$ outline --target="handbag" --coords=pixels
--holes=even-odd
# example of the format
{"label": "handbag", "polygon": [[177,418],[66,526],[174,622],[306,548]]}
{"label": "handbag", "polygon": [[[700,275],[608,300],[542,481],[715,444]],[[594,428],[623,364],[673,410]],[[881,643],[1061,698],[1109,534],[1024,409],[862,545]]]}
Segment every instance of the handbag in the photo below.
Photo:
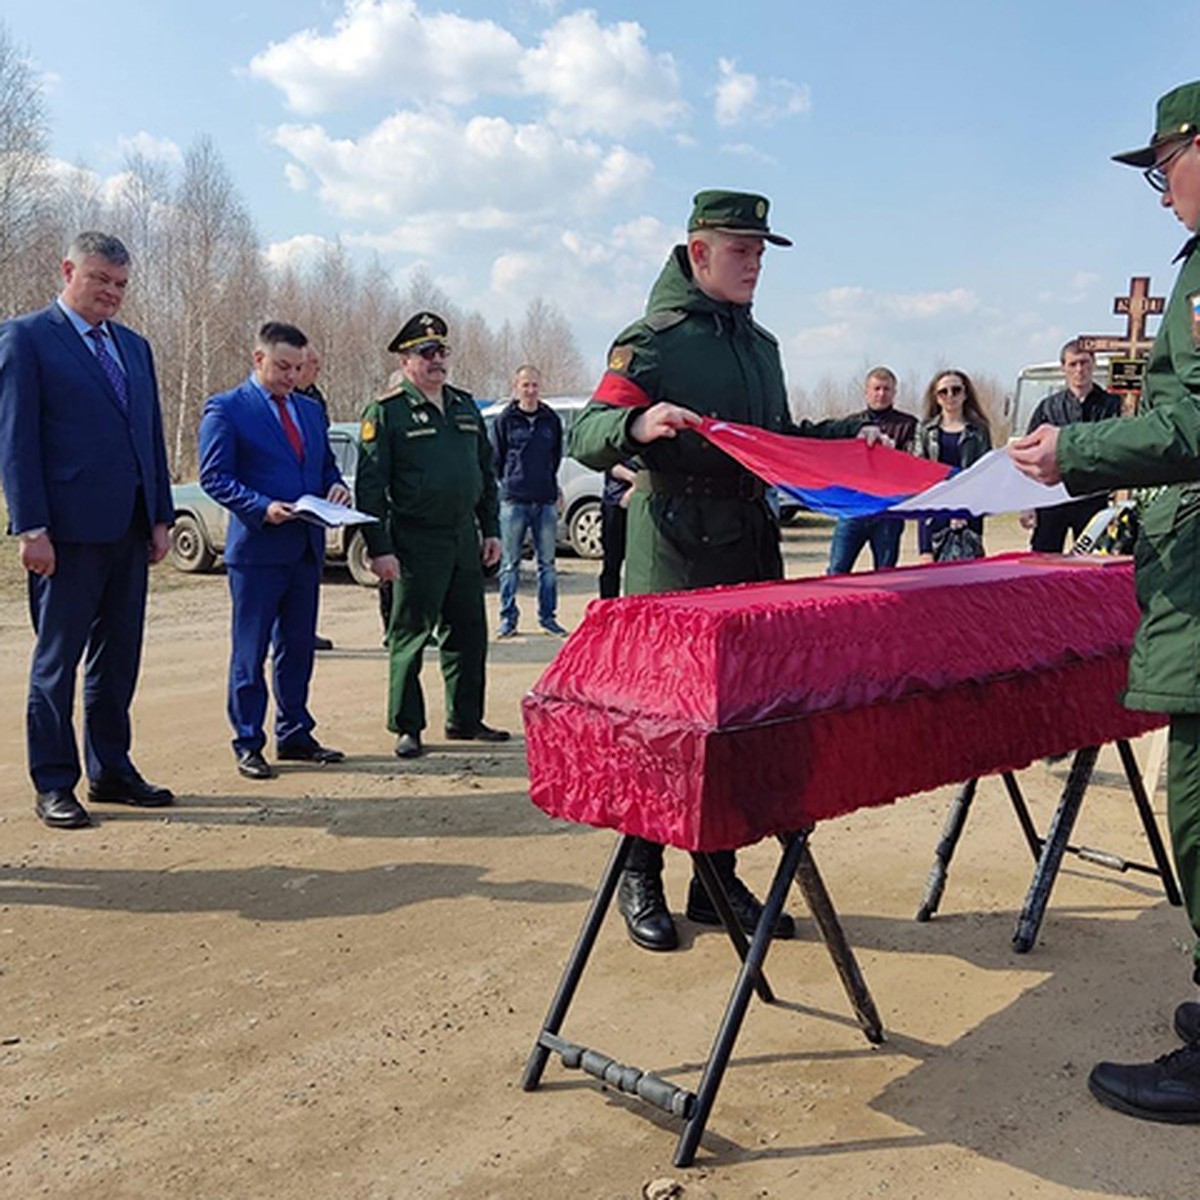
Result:
{"label": "handbag", "polygon": [[982,537],[967,525],[957,527],[949,526],[935,533],[931,540],[934,561],[939,562],[976,559],[984,557],[985,553]]}

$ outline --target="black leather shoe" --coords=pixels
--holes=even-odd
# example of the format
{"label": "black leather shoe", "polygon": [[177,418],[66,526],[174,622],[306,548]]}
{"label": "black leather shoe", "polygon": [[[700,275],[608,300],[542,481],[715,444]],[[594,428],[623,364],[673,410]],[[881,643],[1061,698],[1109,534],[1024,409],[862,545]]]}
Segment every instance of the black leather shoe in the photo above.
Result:
{"label": "black leather shoe", "polygon": [[[763,906],[741,879],[734,874],[721,878],[731,907],[743,931],[749,936],[753,936],[761,915]],[[697,924],[716,926],[722,925],[722,921],[701,880],[693,875],[689,888],[686,916]],[[781,912],[773,933],[774,939],[789,940],[794,938],[796,930],[793,918],[787,912]]]}
{"label": "black leather shoe", "polygon": [[1101,1103],[1129,1115],[1155,1121],[1181,1124],[1200,1123],[1200,1047],[1189,1044],[1146,1064],[1121,1064],[1102,1062],[1093,1068],[1088,1081],[1089,1089]]}
{"label": "black leather shoe", "polygon": [[332,640],[316,633],[313,639],[314,650],[319,651],[328,651],[334,649],[334,644]]}
{"label": "black leather shoe", "polygon": [[624,918],[630,939],[639,947],[654,951],[672,951],[678,947],[678,934],[673,920],[667,908],[660,873],[625,870],[621,876],[617,894],[618,908]]}
{"label": "black leather shoe", "polygon": [[283,743],[277,746],[276,757],[284,761],[303,761],[323,764],[341,763],[346,757],[342,751],[323,746],[314,741],[302,742]]}
{"label": "black leather shoe", "polygon": [[1174,1029],[1183,1042],[1189,1044],[1200,1041],[1200,1003],[1194,1002],[1183,1002],[1176,1008],[1174,1016]]}
{"label": "black leather shoe", "polygon": [[257,780],[265,780],[274,777],[274,772],[272,768],[266,761],[260,750],[238,750],[237,755],[237,770],[244,777]]}
{"label": "black leather shoe", "polygon": [[35,812],[45,825],[56,828],[76,828],[89,826],[91,822],[86,809],[80,804],[71,788],[58,788],[36,793]]}
{"label": "black leather shoe", "polygon": [[468,740],[492,743],[508,742],[511,736],[508,731],[496,729],[481,723],[476,727],[470,730],[448,724],[445,728],[445,737],[450,740]]}
{"label": "black leather shoe", "polygon": [[89,783],[87,794],[89,801],[126,804],[142,807],[163,807],[173,804],[174,796],[170,789],[148,783],[135,769],[128,772],[105,772]]}
{"label": "black leather shoe", "polygon": [[415,758],[424,753],[419,734],[402,733],[397,738],[394,753],[398,758]]}

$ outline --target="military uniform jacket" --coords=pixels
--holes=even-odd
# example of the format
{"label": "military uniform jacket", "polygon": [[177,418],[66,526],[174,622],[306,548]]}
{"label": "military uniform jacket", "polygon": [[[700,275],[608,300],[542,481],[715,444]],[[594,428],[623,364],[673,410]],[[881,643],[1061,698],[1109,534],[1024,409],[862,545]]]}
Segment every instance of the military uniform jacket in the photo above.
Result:
{"label": "military uniform jacket", "polygon": [[1131,659],[1125,704],[1134,709],[1175,713],[1200,713],[1200,258],[1194,237],[1182,253],[1185,261],[1177,279],[1147,364],[1141,411],[1137,417],[1065,427],[1059,434],[1057,461],[1069,491],[1078,495],[1125,486],[1171,484],[1144,509],[1134,553],[1137,593],[1142,616]]}
{"label": "military uniform jacket", "polygon": [[747,424],[780,433],[852,438],[862,422],[855,419],[797,424],[791,419],[777,340],[751,319],[749,307],[713,300],[693,282],[684,246],[676,247],[652,290],[645,316],[618,335],[609,355],[608,368],[592,399],[572,424],[568,441],[571,455],[588,466],[603,471],[636,455],[644,466],[629,511],[626,592],[639,593],[775,578],[781,574],[777,528],[765,502],[763,486],[728,456],[693,431],[644,445],[629,440],[629,424],[648,406],[663,400],[683,405],[702,415]]}
{"label": "military uniform jacket", "polygon": [[484,537],[498,537],[498,501],[491,446],[478,408],[469,394],[446,384],[443,390],[444,413],[407,380],[397,390],[368,405],[360,428],[360,452],[355,482],[357,508],[380,518],[380,523],[362,527],[371,557],[398,553],[397,540],[407,542],[454,533],[477,524]]}

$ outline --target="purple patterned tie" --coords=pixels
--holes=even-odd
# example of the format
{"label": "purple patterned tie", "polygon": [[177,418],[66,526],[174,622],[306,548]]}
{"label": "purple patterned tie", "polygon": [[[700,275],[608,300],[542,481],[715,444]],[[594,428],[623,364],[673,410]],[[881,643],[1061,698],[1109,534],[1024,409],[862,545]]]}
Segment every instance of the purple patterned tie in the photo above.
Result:
{"label": "purple patterned tie", "polygon": [[124,373],[107,348],[107,335],[100,327],[93,327],[87,331],[87,336],[93,341],[98,362],[117,395],[119,401],[123,410],[128,411],[128,395],[127,382]]}

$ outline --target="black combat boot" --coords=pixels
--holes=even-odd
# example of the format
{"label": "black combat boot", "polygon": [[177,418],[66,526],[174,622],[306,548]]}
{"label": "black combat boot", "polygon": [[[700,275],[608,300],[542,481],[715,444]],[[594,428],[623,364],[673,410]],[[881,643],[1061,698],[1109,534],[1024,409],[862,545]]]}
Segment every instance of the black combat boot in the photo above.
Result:
{"label": "black combat boot", "polygon": [[[732,909],[743,931],[750,937],[754,934],[763,909],[762,904],[735,872],[735,860],[733,852],[720,852],[712,855],[713,862]],[[723,923],[701,879],[693,873],[689,888],[686,916],[697,924],[718,926]],[[795,937],[795,922],[787,912],[781,912],[773,933],[774,939],[789,940]]]}
{"label": "black combat boot", "polygon": [[1187,1044],[1200,1043],[1200,1003],[1193,1001],[1184,1001],[1177,1006],[1174,1016],[1174,1029],[1182,1041]]}
{"label": "black combat boot", "polygon": [[1179,1124],[1200,1123],[1200,1045],[1192,1043],[1146,1064],[1122,1064],[1103,1062],[1094,1067],[1088,1079],[1089,1089],[1100,1102],[1123,1113],[1149,1120]]}
{"label": "black combat boot", "polygon": [[621,875],[617,897],[619,909],[624,918],[629,936],[637,946],[654,951],[671,951],[678,947],[678,935],[674,922],[666,905],[660,868],[645,870],[626,869]]}

